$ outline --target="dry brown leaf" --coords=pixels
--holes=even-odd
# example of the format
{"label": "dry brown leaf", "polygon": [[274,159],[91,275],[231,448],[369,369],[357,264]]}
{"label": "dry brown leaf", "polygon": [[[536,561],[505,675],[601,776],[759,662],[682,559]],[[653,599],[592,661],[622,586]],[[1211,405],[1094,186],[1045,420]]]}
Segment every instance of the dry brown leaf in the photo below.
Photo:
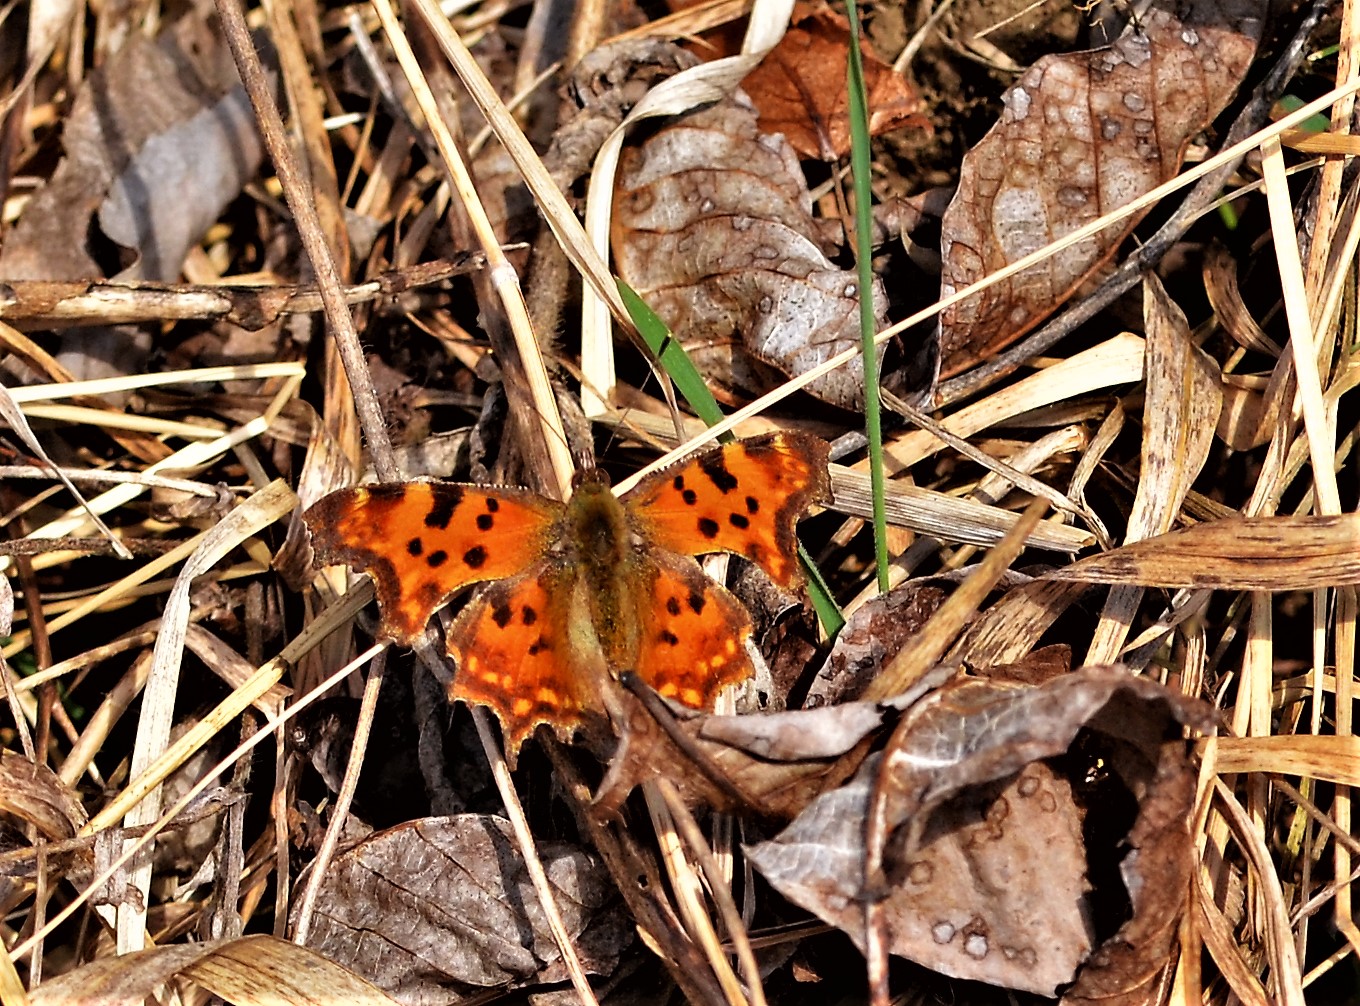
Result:
{"label": "dry brown leaf", "polygon": [[[942,296],[950,294],[1076,230],[1171,178],[1178,171],[1187,143],[1216,117],[1233,95],[1255,52],[1265,11],[1259,0],[1167,0],[1138,17],[1136,26],[1106,49],[1042,57],[1006,92],[1001,120],[963,160],[959,188],[942,222]],[[943,374],[956,373],[995,353],[1032,328],[1068,298],[1112,254],[1142,216],[1136,214],[1010,278],[945,310],[941,317],[940,349]]]}
{"label": "dry brown leaf", "polygon": [[834,704],[858,697],[887,661],[917,634],[948,596],[947,590],[937,581],[912,581],[870,599],[850,614],[834,641],[831,651],[809,688],[805,703],[810,708]]}
{"label": "dry brown leaf", "polygon": [[[858,281],[854,272],[835,268],[822,249],[807,187],[794,150],[780,137],[760,134],[750,101],[739,91],[730,98],[665,127],[622,155],[610,239],[620,276],[648,302],[692,355],[711,383],[735,396],[760,394],[776,384],[766,365],[796,376],[859,344]],[[863,366],[858,359],[809,385],[808,391],[827,401],[851,410],[863,407]],[[873,293],[876,318],[885,318],[886,297],[877,281]]]}
{"label": "dry brown leaf", "polygon": [[[0,276],[7,279],[70,280],[105,278],[106,272],[99,259],[115,258],[124,269],[108,268],[120,279],[177,280],[187,252],[255,174],[262,160],[262,145],[227,47],[206,20],[190,13],[152,39],[136,31],[107,63],[92,73],[78,92],[62,133],[65,156],[44,186],[34,195],[0,249]],[[66,331],[56,358],[80,379],[140,372],[151,342],[147,334],[127,326]]]}
{"label": "dry brown leaf", "polygon": [[[404,1004],[447,1001],[451,989],[562,980],[566,973],[507,821],[493,816],[469,814],[443,818],[425,818],[374,834],[335,858],[322,884],[307,945],[361,973]],[[625,923],[613,908],[608,877],[591,855],[567,843],[541,842],[539,852],[567,929],[587,971],[609,973],[631,937]]]}
{"label": "dry brown leaf", "polygon": [[[781,133],[802,156],[830,161],[848,155],[850,148],[847,77],[849,26],[847,19],[828,8],[808,5],[795,10],[794,21],[780,42],[744,80],[741,85],[760,111],[759,125],[764,133]],[[870,135],[879,135],[904,124],[924,106],[903,76],[877,57],[862,38],[861,43]]]}
{"label": "dry brown leaf", "polygon": [[[1142,812],[1128,839],[1138,850],[1126,876],[1129,887],[1154,886],[1144,868],[1164,862],[1163,852],[1178,848],[1189,863],[1186,791],[1193,795],[1193,777],[1179,739],[1163,745],[1165,734],[1179,738],[1182,723],[1206,729],[1213,724],[1208,708],[1117,668],[1087,668],[1031,688],[965,679],[938,690],[908,710],[892,744],[846,785],[819,796],[781,835],[748,850],[755,866],[782,894],[863,943],[866,903],[877,903],[886,924],[889,950],[950,975],[1051,995],[1074,975],[1092,948],[1085,902],[1088,851],[1071,787],[1039,761],[1063,753],[1083,728],[1110,738],[1111,769],[1141,800]],[[1135,915],[1117,936],[1139,962],[1166,960],[1165,936],[1188,884],[1169,881],[1173,896],[1133,894]],[[865,839],[868,814],[883,814],[883,875],[872,891],[865,889]],[[1092,960],[1104,960],[1114,944],[1105,944]],[[1118,974],[1142,973],[1133,965]]]}
{"label": "dry brown leaf", "polygon": [[1236,261],[1226,247],[1215,241],[1206,249],[1202,266],[1202,274],[1206,295],[1223,330],[1244,349],[1264,353],[1275,359],[1282,352],[1281,347],[1264,332],[1243,300],[1238,282]]}
{"label": "dry brown leaf", "polygon": [[1310,590],[1324,587],[1360,584],[1360,513],[1333,516],[1308,516],[1234,517],[1203,524],[1131,544],[1087,558],[1047,574],[1046,578],[1081,582],[1183,588],[1274,591]]}
{"label": "dry brown leaf", "polygon": [[1161,745],[1159,753],[1146,746],[1137,754],[1155,759],[1155,769],[1141,774],[1149,789],[1126,841],[1129,851],[1120,864],[1132,907],[1132,916],[1087,962],[1061,1001],[1062,1006],[1145,1006],[1166,1001],[1161,993],[1175,959],[1177,927],[1186,902],[1197,856],[1189,822],[1195,794],[1195,774],[1185,760],[1184,745],[1176,739]]}

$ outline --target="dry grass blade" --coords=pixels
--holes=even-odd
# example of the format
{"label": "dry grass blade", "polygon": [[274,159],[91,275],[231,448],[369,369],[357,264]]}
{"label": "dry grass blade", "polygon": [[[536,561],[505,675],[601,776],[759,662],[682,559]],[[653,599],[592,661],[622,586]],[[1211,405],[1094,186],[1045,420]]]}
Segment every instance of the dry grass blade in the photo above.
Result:
{"label": "dry grass blade", "polygon": [[1090,557],[1047,575],[1054,579],[1106,584],[1258,591],[1307,590],[1360,583],[1360,513],[1335,516],[1234,517],[1195,526]]}

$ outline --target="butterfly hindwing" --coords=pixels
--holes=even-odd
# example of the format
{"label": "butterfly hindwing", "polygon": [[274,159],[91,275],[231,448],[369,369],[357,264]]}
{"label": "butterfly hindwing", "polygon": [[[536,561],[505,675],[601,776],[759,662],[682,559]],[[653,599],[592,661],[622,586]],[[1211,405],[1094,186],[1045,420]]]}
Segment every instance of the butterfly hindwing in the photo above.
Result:
{"label": "butterfly hindwing", "polygon": [[517,575],[539,558],[551,544],[553,527],[562,511],[562,505],[524,489],[479,487],[447,482],[405,482],[352,487],[329,494],[303,514],[319,558],[327,564],[345,564],[374,576],[384,634],[407,645],[423,630],[430,617],[449,597],[468,584]]}
{"label": "butterfly hindwing", "polygon": [[711,709],[719,690],[748,678],[754,672],[744,644],[752,629],[749,612],[733,595],[706,575],[692,558],[653,552],[648,556],[656,565],[648,593],[642,596],[641,636],[636,661],[637,675],[660,694],[694,708]]}
{"label": "butterfly hindwing", "polygon": [[451,625],[447,636],[448,650],[457,667],[449,699],[489,706],[501,720],[507,751],[516,752],[539,723],[549,723],[567,736],[581,722],[585,706],[580,690],[582,685],[570,643],[565,602],[572,590],[571,573],[545,560],[518,577],[490,585],[468,604]]}
{"label": "butterfly hindwing", "polygon": [[759,565],[777,584],[787,587],[800,582],[794,526],[809,504],[829,497],[828,444],[811,435],[786,431],[741,440],[709,449],[647,478],[625,498],[652,544],[688,556],[724,550],[745,557]]}

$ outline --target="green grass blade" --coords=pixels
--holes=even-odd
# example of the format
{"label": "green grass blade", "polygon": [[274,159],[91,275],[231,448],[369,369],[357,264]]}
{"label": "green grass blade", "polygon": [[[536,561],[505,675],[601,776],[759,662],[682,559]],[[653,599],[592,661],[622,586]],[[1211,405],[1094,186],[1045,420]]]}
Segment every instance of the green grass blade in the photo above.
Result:
{"label": "green grass blade", "polygon": [[868,439],[877,579],[880,592],[889,591],[889,556],[887,542],[881,419],[873,305],[870,149],[866,91],[860,46],[859,17],[855,0],[846,0],[850,30],[848,69],[849,121],[851,136],[851,161],[855,202],[856,258],[860,299],[860,316],[864,366],[866,435]]}

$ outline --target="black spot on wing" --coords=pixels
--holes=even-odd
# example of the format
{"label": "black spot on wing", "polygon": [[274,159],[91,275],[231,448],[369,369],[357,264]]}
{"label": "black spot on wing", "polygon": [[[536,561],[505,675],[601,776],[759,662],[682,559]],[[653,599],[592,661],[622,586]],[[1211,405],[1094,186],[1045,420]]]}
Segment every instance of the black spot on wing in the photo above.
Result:
{"label": "black spot on wing", "polygon": [[541,652],[552,650],[552,645],[544,636],[540,635],[530,646],[527,651],[530,656],[535,656]]}
{"label": "black spot on wing", "polygon": [[437,568],[443,565],[448,559],[448,553],[442,549],[432,552],[426,559],[427,564],[432,568]]}
{"label": "black spot on wing", "polygon": [[700,460],[699,467],[719,491],[725,494],[738,487],[738,480],[727,469],[723,451],[716,451]]}
{"label": "black spot on wing", "polygon": [[696,492],[691,489],[685,489],[681,494],[684,502],[688,505],[693,506],[697,501],[698,497]]}
{"label": "black spot on wing", "polygon": [[750,527],[750,522],[747,516],[734,512],[729,515],[729,521],[733,527],[744,530]]}
{"label": "black spot on wing", "polygon": [[473,569],[477,569],[484,565],[487,559],[487,554],[486,549],[482,546],[477,546],[465,552],[462,558],[465,565]]}
{"label": "black spot on wing", "polygon": [[745,499],[745,504],[749,514],[754,514],[758,512],[760,508],[759,502],[754,496],[747,496]]}
{"label": "black spot on wing", "polygon": [[496,513],[499,509],[499,501],[494,497],[487,497],[485,503],[486,510],[490,513]]}
{"label": "black spot on wing", "polygon": [[456,510],[464,498],[464,489],[455,485],[436,486],[432,493],[433,505],[424,518],[424,524],[428,527],[446,530]]}
{"label": "black spot on wing", "polygon": [[522,610],[522,620],[524,625],[533,625],[537,620],[538,615],[535,609],[525,604]]}
{"label": "black spot on wing", "polygon": [[671,646],[675,646],[679,644],[679,638],[669,630],[663,630],[658,634],[658,639],[662,642]]}
{"label": "black spot on wing", "polygon": [[484,532],[489,531],[493,528],[495,521],[494,517],[490,513],[478,515],[475,522],[477,527]]}
{"label": "black spot on wing", "polygon": [[414,557],[420,556],[423,551],[423,541],[418,537],[410,539],[407,545],[408,554]]}
{"label": "black spot on wing", "polygon": [[502,603],[495,606],[492,611],[492,619],[498,627],[504,629],[509,623],[514,615],[510,605]]}
{"label": "black spot on wing", "polygon": [[713,520],[707,517],[701,517],[697,524],[698,531],[706,538],[711,540],[715,538],[719,531],[719,525]]}
{"label": "black spot on wing", "polygon": [[706,600],[703,594],[698,591],[691,591],[687,599],[688,606],[696,615],[702,613],[706,604]]}
{"label": "black spot on wing", "polygon": [[680,600],[676,597],[672,596],[667,599],[666,604],[666,608],[669,614],[673,616],[678,616],[682,610]]}

